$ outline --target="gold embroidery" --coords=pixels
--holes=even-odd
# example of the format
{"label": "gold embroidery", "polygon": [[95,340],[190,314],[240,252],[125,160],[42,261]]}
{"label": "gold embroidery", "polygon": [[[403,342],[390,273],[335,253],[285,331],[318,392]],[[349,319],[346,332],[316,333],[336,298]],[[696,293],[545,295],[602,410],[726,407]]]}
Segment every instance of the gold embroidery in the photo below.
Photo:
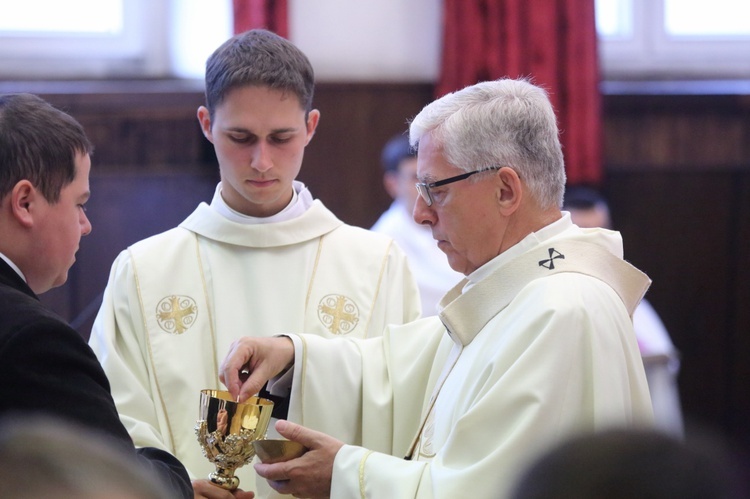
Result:
{"label": "gold embroidery", "polygon": [[195,300],[186,296],[171,295],[164,298],[157,304],[156,315],[157,313],[157,322],[164,331],[171,334],[182,334],[194,324],[197,314],[197,306]]}
{"label": "gold embroidery", "polygon": [[359,311],[357,305],[350,299],[342,295],[337,295],[331,294],[322,298],[318,306],[318,317],[325,327],[333,334],[347,334],[353,331],[359,321]]}

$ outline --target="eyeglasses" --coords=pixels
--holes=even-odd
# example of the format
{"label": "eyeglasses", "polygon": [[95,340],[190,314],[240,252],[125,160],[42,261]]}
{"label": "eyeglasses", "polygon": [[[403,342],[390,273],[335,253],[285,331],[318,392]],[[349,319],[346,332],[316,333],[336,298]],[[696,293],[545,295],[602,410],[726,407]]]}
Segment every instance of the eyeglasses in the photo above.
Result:
{"label": "eyeglasses", "polygon": [[429,183],[416,183],[415,186],[419,194],[426,203],[429,208],[433,203],[433,198],[431,193],[431,189],[466,179],[475,174],[499,169],[502,167],[496,166],[488,168],[477,170],[462,174],[438,181]]}

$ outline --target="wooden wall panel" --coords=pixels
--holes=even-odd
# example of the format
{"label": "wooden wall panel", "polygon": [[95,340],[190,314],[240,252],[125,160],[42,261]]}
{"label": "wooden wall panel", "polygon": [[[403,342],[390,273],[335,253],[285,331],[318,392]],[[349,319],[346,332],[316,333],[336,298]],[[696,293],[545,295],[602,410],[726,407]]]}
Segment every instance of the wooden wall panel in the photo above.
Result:
{"label": "wooden wall panel", "polygon": [[84,127],[95,148],[92,164],[93,171],[116,170],[122,167],[152,172],[156,169],[167,170],[210,161],[210,148],[200,130],[196,116],[197,109],[204,101],[202,89],[194,84],[177,82],[145,81],[63,82],[0,82],[0,92],[28,92],[35,93],[74,116]]}
{"label": "wooden wall panel", "polygon": [[651,276],[654,282],[648,296],[662,317],[682,356],[682,368],[679,381],[682,400],[688,426],[723,432],[734,443],[750,450],[750,371],[745,360],[750,353],[750,273],[744,260],[750,244],[750,97],[744,95],[614,95],[605,97],[605,156],[607,175],[605,188],[612,204],[614,223],[623,234],[627,257]]}
{"label": "wooden wall panel", "polygon": [[732,297],[729,307],[730,320],[735,326],[729,329],[730,356],[728,360],[730,376],[729,381],[729,399],[726,407],[727,415],[726,427],[728,432],[741,441],[750,456],[750,363],[748,359],[750,355],[750,260],[748,256],[750,249],[750,175],[742,175],[733,181],[737,201],[733,207],[733,215],[738,227],[727,237],[734,246],[734,271],[729,281]]}
{"label": "wooden wall panel", "polygon": [[381,148],[389,138],[408,129],[407,121],[415,116],[432,98],[432,86],[415,84],[338,84],[328,83],[317,86],[314,104],[321,112],[321,120],[315,137],[307,149],[304,163],[299,178],[309,186],[313,195],[319,198],[345,222],[364,227],[370,227],[391,202],[382,185],[382,169],[380,163]]}
{"label": "wooden wall panel", "polygon": [[726,402],[730,397],[732,338],[736,326],[731,318],[734,304],[734,292],[728,284],[736,271],[736,246],[727,235],[736,232],[738,225],[732,209],[736,201],[733,173],[616,172],[608,176],[608,191],[615,228],[623,234],[626,258],[650,276],[653,282],[647,296],[661,317],[682,357],[682,366],[679,380],[682,399],[690,424],[701,425],[723,423],[727,416]]}
{"label": "wooden wall panel", "polygon": [[750,97],[738,95],[663,95],[659,96],[629,95],[606,96],[604,108],[605,162],[608,169],[629,169],[643,170],[644,166],[651,170],[674,170],[681,171],[748,167],[750,156]]}

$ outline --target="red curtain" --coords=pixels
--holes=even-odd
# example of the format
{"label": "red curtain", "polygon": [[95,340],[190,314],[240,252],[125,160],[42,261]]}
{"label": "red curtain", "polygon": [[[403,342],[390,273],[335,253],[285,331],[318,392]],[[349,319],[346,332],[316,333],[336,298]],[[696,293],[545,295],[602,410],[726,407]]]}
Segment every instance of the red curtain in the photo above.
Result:
{"label": "red curtain", "polygon": [[288,39],[288,9],[287,0],[233,0],[233,21],[235,34],[257,28],[264,28]]}
{"label": "red curtain", "polygon": [[436,90],[437,97],[480,81],[509,77],[531,77],[533,82],[547,89],[558,116],[569,184],[585,183],[597,185],[602,181],[602,141],[601,99],[598,87],[599,75],[594,7],[594,0],[444,0],[443,52],[441,74]]}

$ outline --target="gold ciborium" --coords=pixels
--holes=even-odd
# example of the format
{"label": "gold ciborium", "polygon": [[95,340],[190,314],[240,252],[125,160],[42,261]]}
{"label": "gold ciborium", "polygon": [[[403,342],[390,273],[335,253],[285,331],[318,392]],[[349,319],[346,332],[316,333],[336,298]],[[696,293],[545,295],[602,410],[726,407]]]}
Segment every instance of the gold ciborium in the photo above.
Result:
{"label": "gold ciborium", "polygon": [[233,475],[236,469],[250,462],[256,454],[252,442],[264,438],[271,418],[273,401],[258,397],[251,397],[241,404],[234,401],[228,391],[206,389],[201,391],[199,416],[195,431],[205,457],[216,466],[216,471],[209,474],[209,481],[227,490],[235,490],[239,485],[239,478]]}

